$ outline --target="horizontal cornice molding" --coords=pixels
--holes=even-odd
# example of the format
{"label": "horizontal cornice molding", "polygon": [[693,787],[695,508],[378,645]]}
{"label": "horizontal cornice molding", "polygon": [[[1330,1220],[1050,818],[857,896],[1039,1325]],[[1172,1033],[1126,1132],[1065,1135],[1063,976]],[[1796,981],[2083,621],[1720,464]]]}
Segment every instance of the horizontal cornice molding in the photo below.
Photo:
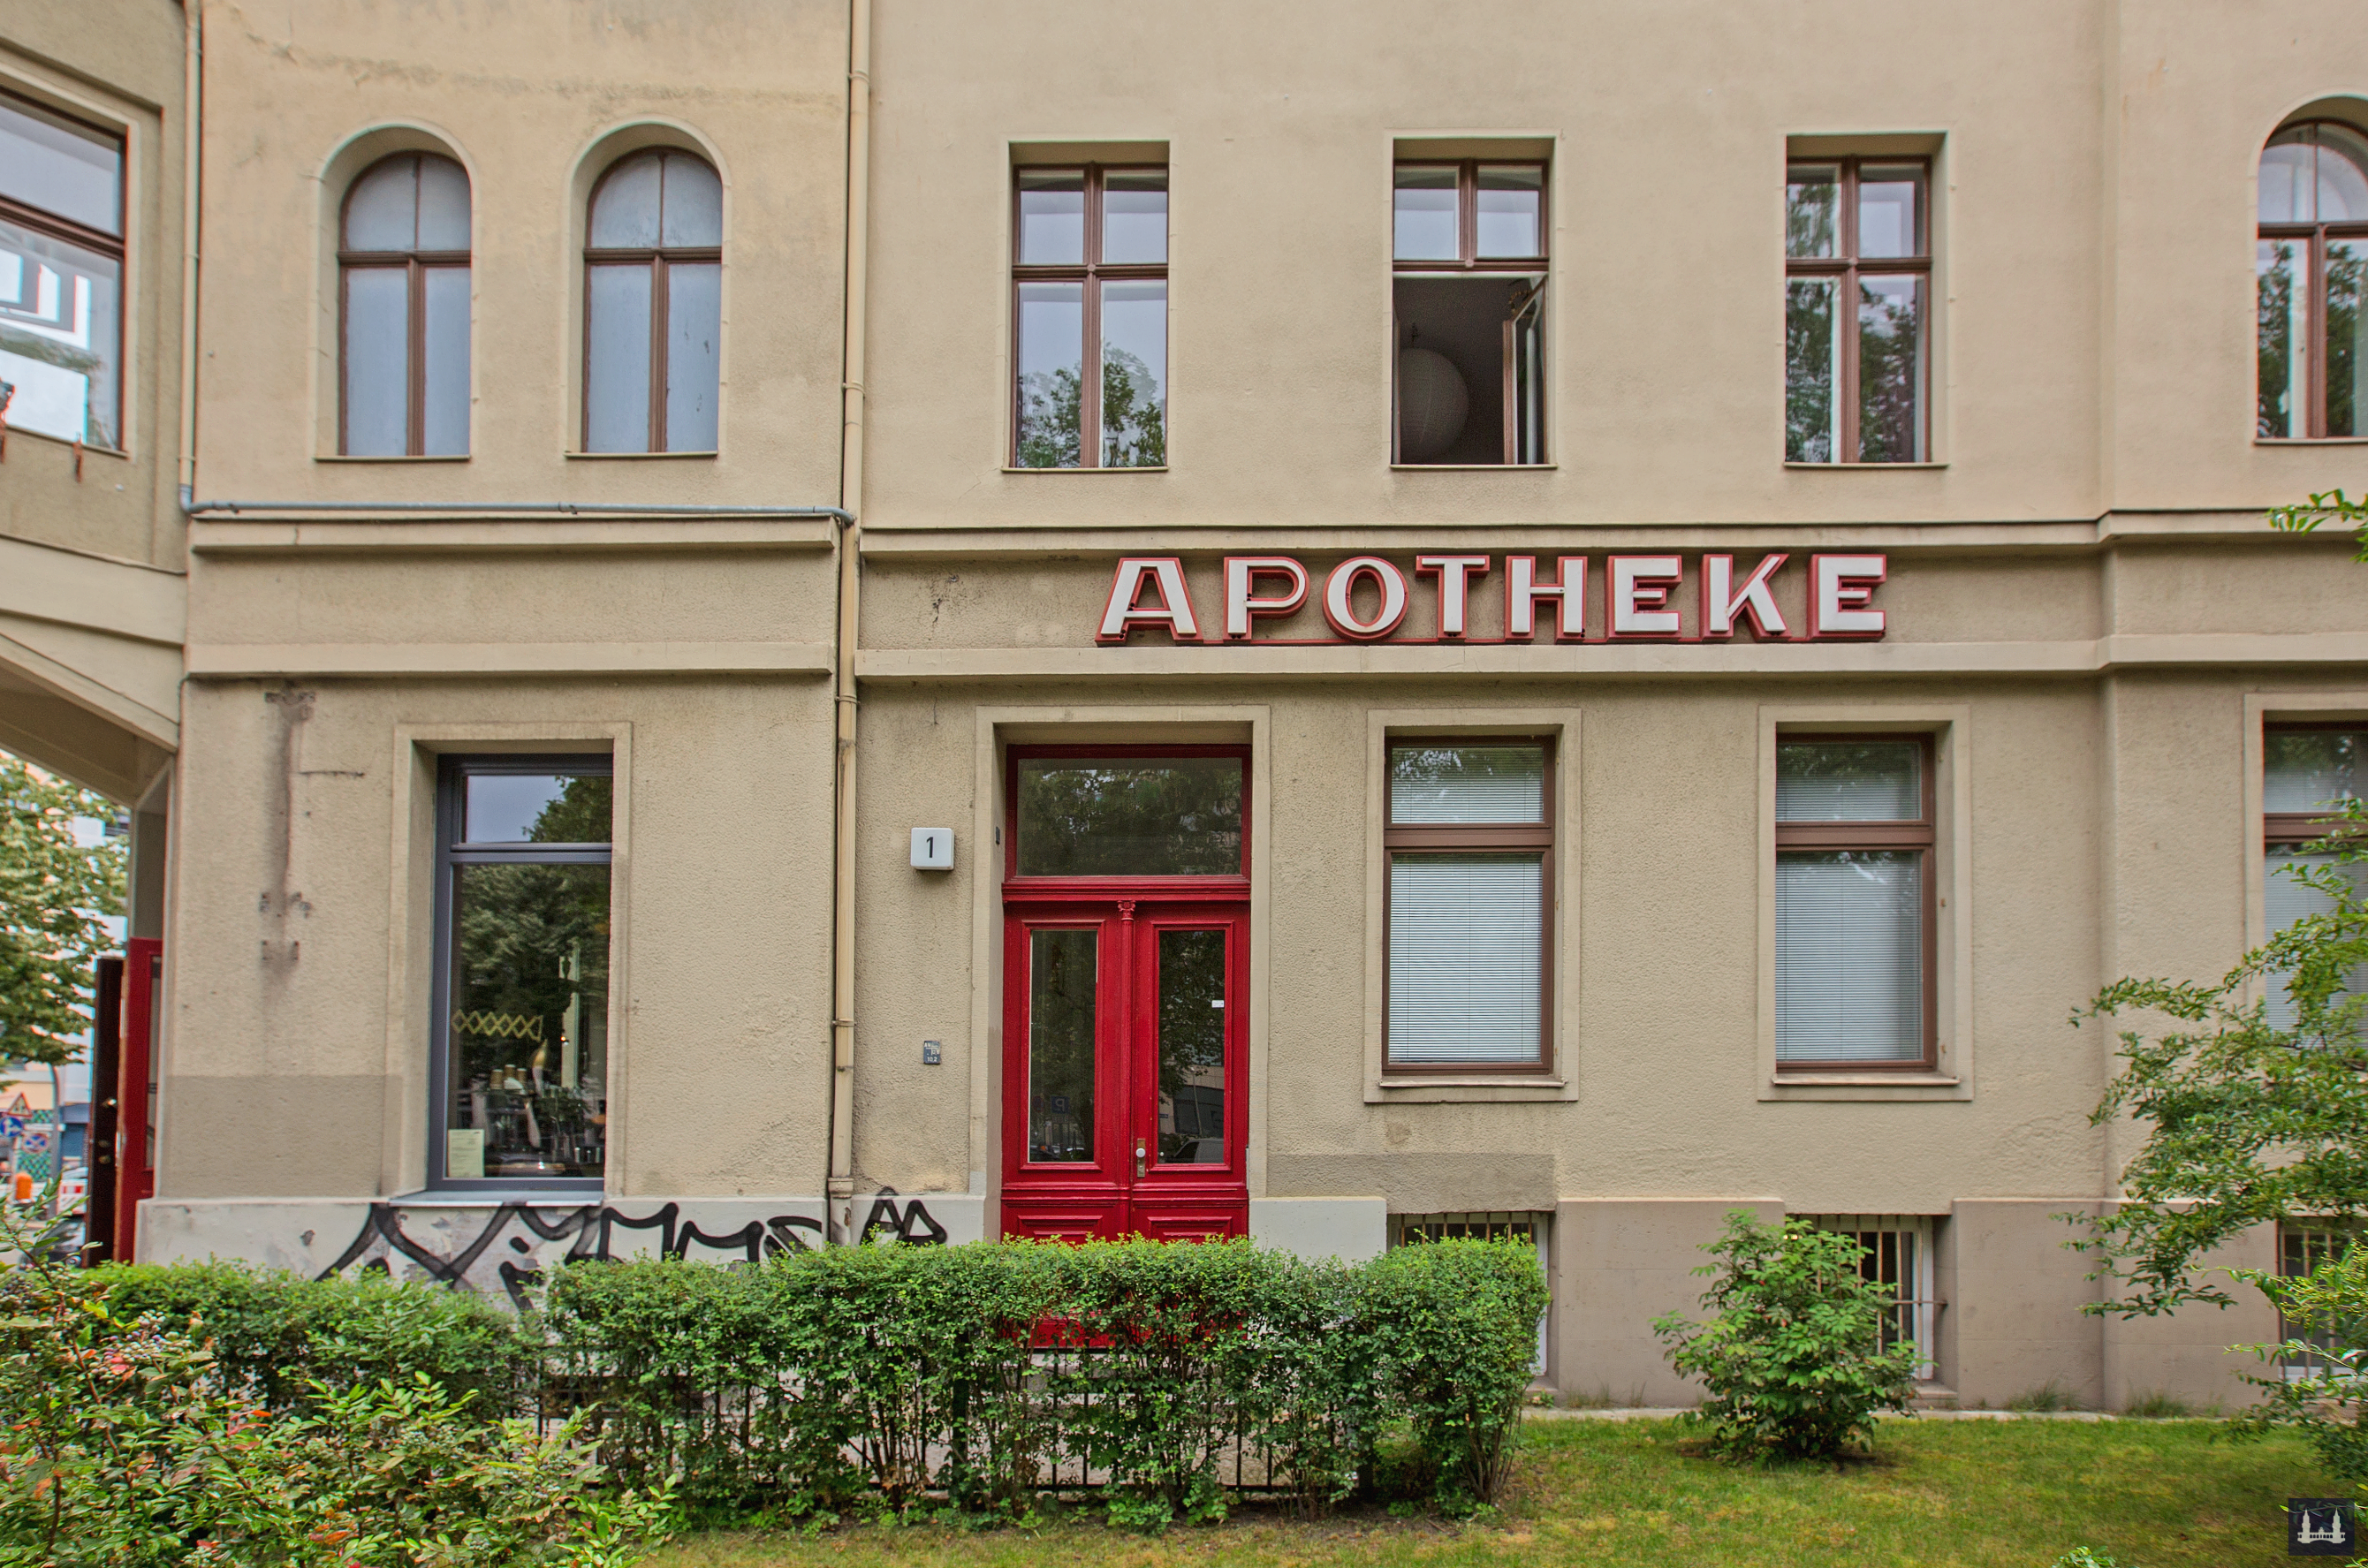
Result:
{"label": "horizontal cornice molding", "polygon": [[1497,676],[1884,676],[1967,675],[2083,676],[2137,667],[2368,665],[2368,632],[2120,634],[2084,640],[1957,642],[1656,642],[1272,645],[1253,642],[1201,646],[865,650],[857,658],[859,678],[879,681],[937,681],[985,679],[1145,680],[1258,677],[1292,679],[1469,675]]}
{"label": "horizontal cornice molding", "polygon": [[199,644],[188,648],[187,671],[190,678],[211,679],[354,676],[418,676],[472,678],[712,676],[825,676],[833,668],[828,644],[753,642],[607,642],[373,643]]}

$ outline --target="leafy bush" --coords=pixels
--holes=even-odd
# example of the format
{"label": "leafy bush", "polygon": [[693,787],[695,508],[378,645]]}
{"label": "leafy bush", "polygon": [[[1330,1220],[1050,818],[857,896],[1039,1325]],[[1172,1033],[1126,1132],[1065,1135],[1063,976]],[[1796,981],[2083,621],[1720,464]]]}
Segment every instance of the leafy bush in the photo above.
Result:
{"label": "leafy bush", "polygon": [[693,1503],[794,1514],[879,1506],[898,1511],[939,1493],[965,1510],[1017,1512],[1056,1476],[1103,1486],[1114,1522],[1139,1528],[1223,1516],[1234,1464],[1317,1510],[1350,1493],[1387,1430],[1410,1429],[1446,1504],[1486,1502],[1497,1494],[1517,1423],[1546,1291],[1532,1252],[1516,1244],[1430,1243],[1358,1267],[1309,1263],[1242,1242],[1184,1245],[1133,1241],[929,1248],[882,1245],[783,1256],[754,1269],[681,1263],[578,1264],[556,1272],[544,1290],[537,1321],[551,1341],[552,1392],[586,1410],[607,1464],[643,1481],[678,1471]]}
{"label": "leafy bush", "polygon": [[1708,1323],[1694,1323],[1672,1312],[1653,1324],[1676,1371],[1702,1379],[1711,1396],[1696,1417],[1710,1426],[1713,1448],[1736,1457],[1833,1459],[1854,1440],[1871,1440],[1877,1411],[1907,1409],[1918,1357],[1912,1345],[1883,1345],[1894,1297],[1889,1288],[1860,1278],[1861,1245],[1850,1236],[1819,1231],[1804,1219],[1764,1225],[1747,1210],[1735,1210],[1721,1239],[1702,1248],[1721,1260],[1694,1271],[1717,1277],[1701,1302],[1716,1314]]}
{"label": "leafy bush", "polygon": [[44,1234],[7,1236],[28,1263],[7,1274],[7,1311],[0,1335],[0,1564],[71,1568],[152,1568],[205,1562],[267,1568],[334,1562],[344,1568],[625,1568],[664,1530],[672,1507],[666,1493],[614,1494],[571,1426],[544,1438],[524,1422],[486,1421],[472,1407],[475,1396],[444,1391],[425,1376],[335,1390],[315,1383],[299,1411],[275,1410],[237,1387],[205,1346],[152,1316],[127,1318],[89,1279],[57,1266],[45,1241]]}
{"label": "leafy bush", "polygon": [[[2368,1408],[2368,1247],[2356,1245],[2302,1277],[2282,1277],[2269,1270],[2232,1269],[2233,1276],[2261,1290],[2278,1309],[2291,1337],[2279,1344],[2249,1346],[2271,1364],[2269,1376],[2248,1379],[2267,1394],[2264,1402],[2235,1425],[2240,1433],[2258,1434],[2276,1426],[2303,1429],[2323,1465],[2332,1473],[2352,1483],[2368,1483],[2368,1426],[2362,1424]],[[2309,1377],[2288,1378],[2285,1364],[2292,1362],[2310,1371]]]}
{"label": "leafy bush", "polygon": [[406,1383],[422,1375],[455,1398],[470,1398],[489,1419],[514,1406],[534,1359],[513,1314],[473,1295],[391,1282],[382,1277],[325,1280],[219,1261],[204,1265],[105,1267],[85,1275],[87,1290],[103,1294],[115,1316],[128,1321],[149,1317],[177,1330],[197,1322],[227,1388],[278,1411],[310,1403],[314,1383],[340,1392],[389,1380]]}
{"label": "leafy bush", "polygon": [[1534,1372],[1538,1324],[1548,1302],[1543,1276],[1519,1243],[1456,1243],[1414,1245],[1389,1252],[1366,1269],[1360,1305],[1387,1392],[1410,1416],[1422,1453],[1436,1468],[1442,1501],[1491,1503],[1500,1491],[1519,1427],[1520,1402]]}

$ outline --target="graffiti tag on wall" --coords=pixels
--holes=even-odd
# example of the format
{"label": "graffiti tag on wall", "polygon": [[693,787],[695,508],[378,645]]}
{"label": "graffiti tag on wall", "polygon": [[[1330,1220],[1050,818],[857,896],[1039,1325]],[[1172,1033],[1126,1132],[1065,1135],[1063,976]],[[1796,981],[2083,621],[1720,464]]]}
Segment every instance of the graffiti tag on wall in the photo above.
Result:
{"label": "graffiti tag on wall", "polygon": [[753,1263],[785,1253],[885,1238],[912,1244],[944,1244],[950,1234],[917,1199],[899,1204],[894,1189],[883,1189],[873,1198],[867,1218],[849,1233],[820,1214],[785,1213],[750,1221],[737,1228],[711,1233],[683,1216],[681,1204],[670,1201],[642,1216],[608,1204],[540,1206],[514,1200],[485,1210],[410,1205],[409,1222],[426,1235],[406,1229],[406,1205],[373,1202],[353,1241],[317,1278],[327,1278],[356,1271],[432,1280],[451,1289],[505,1297],[523,1310],[529,1290],[549,1267],[568,1262],[644,1256]]}

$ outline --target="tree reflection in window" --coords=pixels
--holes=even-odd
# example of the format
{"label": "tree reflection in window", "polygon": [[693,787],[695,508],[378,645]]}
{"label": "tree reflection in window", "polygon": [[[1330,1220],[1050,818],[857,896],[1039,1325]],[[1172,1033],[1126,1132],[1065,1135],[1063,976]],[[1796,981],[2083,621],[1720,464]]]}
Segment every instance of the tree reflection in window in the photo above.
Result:
{"label": "tree reflection in window", "polygon": [[1023,876],[1162,875],[1242,875],[1242,761],[1236,756],[1140,758],[1022,758],[1019,764],[1018,870]]}
{"label": "tree reflection in window", "polygon": [[610,778],[491,772],[464,776],[463,831],[499,849],[476,849],[452,868],[446,1165],[448,1179],[598,1178],[604,1171],[607,1133],[607,1023],[610,925],[610,867],[604,861],[612,829]]}
{"label": "tree reflection in window", "polygon": [[1159,1158],[1162,1164],[1222,1164],[1226,1158],[1224,1142],[1225,933],[1222,930],[1162,930],[1158,941],[1158,1007]]}

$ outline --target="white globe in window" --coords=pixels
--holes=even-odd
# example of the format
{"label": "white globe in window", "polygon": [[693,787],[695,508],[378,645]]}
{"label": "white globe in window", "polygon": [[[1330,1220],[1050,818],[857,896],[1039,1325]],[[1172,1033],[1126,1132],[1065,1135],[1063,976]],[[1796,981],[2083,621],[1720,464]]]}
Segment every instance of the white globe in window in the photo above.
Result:
{"label": "white globe in window", "polygon": [[1401,349],[1398,366],[1399,456],[1401,462],[1431,461],[1453,446],[1464,427],[1469,411],[1469,392],[1463,375],[1447,357],[1432,349],[1412,347]]}

